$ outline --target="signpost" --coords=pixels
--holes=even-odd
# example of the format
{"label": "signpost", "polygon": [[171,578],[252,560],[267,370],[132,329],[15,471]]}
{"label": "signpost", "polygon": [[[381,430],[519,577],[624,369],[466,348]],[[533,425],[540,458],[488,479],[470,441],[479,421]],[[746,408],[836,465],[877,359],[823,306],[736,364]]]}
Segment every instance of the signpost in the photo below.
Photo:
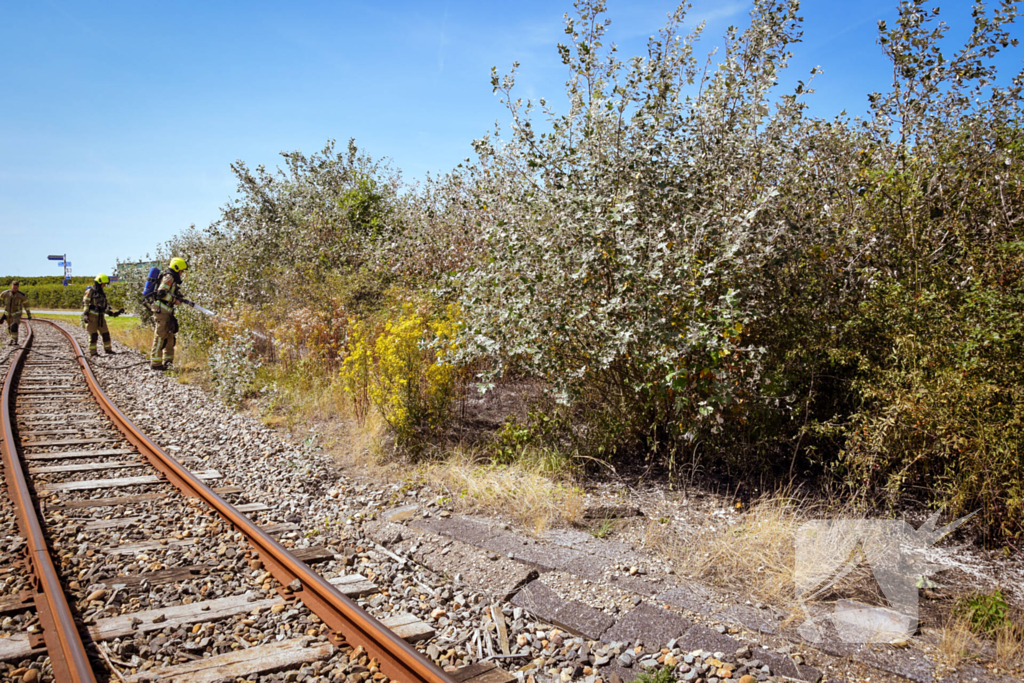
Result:
{"label": "signpost", "polygon": [[49,255],[47,260],[58,261],[58,266],[62,266],[64,269],[63,285],[66,289],[70,281],[71,273],[71,263],[67,259],[66,254],[61,255]]}

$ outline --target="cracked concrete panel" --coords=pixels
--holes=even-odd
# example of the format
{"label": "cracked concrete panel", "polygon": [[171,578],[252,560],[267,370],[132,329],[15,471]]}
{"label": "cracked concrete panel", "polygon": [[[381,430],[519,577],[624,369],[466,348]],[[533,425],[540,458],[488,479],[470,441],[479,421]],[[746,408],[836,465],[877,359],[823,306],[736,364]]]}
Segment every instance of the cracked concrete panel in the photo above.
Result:
{"label": "cracked concrete panel", "polygon": [[427,530],[437,534],[451,537],[468,544],[480,546],[496,532],[486,524],[459,517],[446,518],[432,517],[410,520],[408,524],[411,528]]}
{"label": "cracked concrete panel", "polygon": [[694,581],[680,584],[657,596],[658,600],[674,606],[680,607],[699,614],[709,614],[714,611],[714,603],[718,601],[713,593]]}
{"label": "cracked concrete panel", "polygon": [[601,636],[604,642],[626,642],[635,643],[639,641],[653,646],[662,644],[684,635],[694,626],[692,622],[670,611],[654,607],[646,603],[642,603],[617,621],[614,625]]}
{"label": "cracked concrete panel", "polygon": [[518,560],[535,564],[549,571],[565,570],[570,564],[585,555],[576,551],[556,545],[545,544],[520,545],[512,549],[513,557]]}
{"label": "cracked concrete panel", "polygon": [[602,633],[614,623],[614,619],[605,613],[579,602],[571,600],[564,600],[550,588],[537,579],[527,585],[513,597],[512,604],[522,607],[535,616],[574,634],[593,640],[598,640]]}
{"label": "cracked concrete panel", "polygon": [[754,647],[753,652],[753,657],[768,665],[775,676],[784,676],[797,680],[815,682],[821,678],[821,672],[812,667],[797,664],[793,659],[785,655],[758,647]]}
{"label": "cracked concrete panel", "polygon": [[699,624],[694,624],[677,640],[677,646],[684,651],[703,650],[713,652],[733,653],[744,645],[740,641]]}
{"label": "cracked concrete panel", "polygon": [[597,555],[623,563],[637,564],[642,560],[641,556],[635,552],[632,546],[618,541],[599,540],[587,532],[573,529],[552,529],[544,533],[543,539],[548,542],[590,554]]}
{"label": "cracked concrete panel", "polygon": [[873,644],[864,646],[857,655],[860,660],[872,666],[904,677],[919,683],[932,683],[935,679],[935,664],[925,658],[921,652],[910,649],[898,649],[888,645]]}
{"label": "cracked concrete panel", "polygon": [[713,614],[713,618],[724,622],[742,626],[751,630],[767,634],[776,634],[778,630],[778,620],[771,609],[759,609],[746,605],[731,605],[719,613]]}

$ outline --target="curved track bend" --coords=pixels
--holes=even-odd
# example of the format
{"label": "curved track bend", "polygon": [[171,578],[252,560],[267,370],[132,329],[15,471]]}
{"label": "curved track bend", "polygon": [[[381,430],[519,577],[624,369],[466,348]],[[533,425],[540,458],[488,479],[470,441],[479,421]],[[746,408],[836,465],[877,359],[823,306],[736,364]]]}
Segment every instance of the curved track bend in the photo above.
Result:
{"label": "curved track bend", "polygon": [[[211,680],[233,670],[228,663],[213,672],[202,670],[203,658],[161,643],[165,655],[127,677],[111,662],[138,650],[132,639],[170,624],[190,627],[193,634],[220,633],[214,622],[231,618],[264,627],[263,648],[278,648],[283,667],[309,661],[310,648],[343,645],[365,649],[386,679],[408,683],[454,683],[454,679],[375,619],[275,539],[205,482],[220,478],[216,471],[192,472],[148,439],[104,394],[75,339],[56,324],[25,323],[21,347],[8,354],[0,408],[4,475],[27,551],[30,589],[0,600],[14,611],[35,609],[39,621],[26,632],[0,633],[0,659],[27,661],[45,651],[50,661],[36,675],[58,681],[128,680]],[[315,617],[317,639],[304,639],[305,652],[293,653],[273,617],[301,601]],[[219,557],[257,558],[266,571],[252,591],[233,590],[217,576],[230,576],[231,565]],[[182,599],[163,606],[152,586],[203,573],[192,584],[204,584]],[[112,656],[106,642],[117,642],[118,648]]]}

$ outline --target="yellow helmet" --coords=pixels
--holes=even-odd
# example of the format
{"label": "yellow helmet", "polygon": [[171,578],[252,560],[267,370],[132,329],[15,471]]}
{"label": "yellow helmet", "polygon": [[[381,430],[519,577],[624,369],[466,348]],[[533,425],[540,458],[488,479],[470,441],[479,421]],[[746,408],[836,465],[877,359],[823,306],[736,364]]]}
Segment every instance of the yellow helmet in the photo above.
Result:
{"label": "yellow helmet", "polygon": [[170,269],[174,271],[179,273],[183,272],[187,270],[188,266],[185,260],[181,258],[175,257],[170,260]]}
{"label": "yellow helmet", "polygon": [[109,284],[110,281],[108,275],[101,273],[96,276],[95,281],[101,284]]}

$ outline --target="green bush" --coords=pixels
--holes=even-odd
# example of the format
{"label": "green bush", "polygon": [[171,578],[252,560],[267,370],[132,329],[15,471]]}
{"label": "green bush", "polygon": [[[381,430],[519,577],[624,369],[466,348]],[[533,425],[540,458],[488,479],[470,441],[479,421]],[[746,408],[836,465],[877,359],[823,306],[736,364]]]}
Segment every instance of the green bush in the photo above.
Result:
{"label": "green bush", "polygon": [[967,618],[973,631],[980,634],[993,634],[1011,624],[1010,609],[1001,591],[997,589],[989,594],[976,594],[960,599],[955,610]]}

